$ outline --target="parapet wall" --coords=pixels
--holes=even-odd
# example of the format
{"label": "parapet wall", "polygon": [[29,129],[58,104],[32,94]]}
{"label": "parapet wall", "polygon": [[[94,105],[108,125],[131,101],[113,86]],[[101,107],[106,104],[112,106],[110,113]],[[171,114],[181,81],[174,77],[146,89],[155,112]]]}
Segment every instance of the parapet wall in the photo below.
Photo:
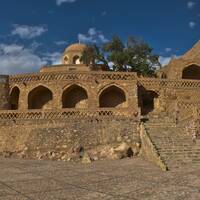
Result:
{"label": "parapet wall", "polygon": [[0,152],[32,158],[39,158],[43,159],[51,157],[57,159],[61,159],[61,157],[65,157],[66,159],[70,159],[76,151],[82,149],[93,154],[103,153],[103,149],[117,145],[125,142],[130,145],[130,146],[140,142],[139,134],[137,130],[138,124],[137,120],[130,118],[120,117],[116,118],[112,117],[106,118],[88,118],[53,120],[46,119],[16,120],[9,120],[5,122],[0,121]]}

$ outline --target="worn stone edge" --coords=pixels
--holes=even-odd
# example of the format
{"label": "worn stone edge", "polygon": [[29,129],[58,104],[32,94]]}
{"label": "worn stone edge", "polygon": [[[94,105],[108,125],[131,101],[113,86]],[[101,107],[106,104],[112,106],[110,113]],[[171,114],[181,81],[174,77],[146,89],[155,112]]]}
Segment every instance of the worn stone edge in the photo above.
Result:
{"label": "worn stone edge", "polygon": [[160,156],[148,133],[146,130],[146,129],[143,123],[141,123],[140,126],[140,134],[142,145],[143,150],[144,150],[148,158],[150,157],[148,156],[150,153],[151,159],[152,161],[164,171],[168,171],[169,170],[167,166]]}

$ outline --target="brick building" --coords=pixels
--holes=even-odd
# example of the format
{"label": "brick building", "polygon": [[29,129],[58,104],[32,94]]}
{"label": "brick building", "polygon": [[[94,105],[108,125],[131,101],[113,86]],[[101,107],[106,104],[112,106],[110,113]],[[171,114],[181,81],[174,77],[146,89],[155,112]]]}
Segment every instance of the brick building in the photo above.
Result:
{"label": "brick building", "polygon": [[[86,45],[82,44],[73,44],[64,51],[62,58],[62,64],[58,65],[42,67],[39,72],[35,73],[6,76],[0,76],[0,93],[1,97],[0,104],[0,143],[0,152],[13,152],[17,154],[25,151],[33,157],[37,157],[38,150],[43,156],[52,151],[60,155],[61,151],[69,152],[75,145],[82,146],[89,151],[93,150],[102,145],[117,145],[118,143],[125,142],[133,146],[137,143],[141,143],[141,145],[148,156],[159,162],[159,156],[155,158],[154,152],[148,155],[148,152],[155,151],[148,142],[146,137],[140,135],[146,133],[143,129],[137,130],[143,115],[150,121],[166,128],[170,122],[172,127],[177,128],[177,124],[187,128],[191,121],[195,121],[195,128],[199,120],[200,76],[200,41],[192,49],[182,56],[171,61],[168,65],[157,71],[157,78],[146,78],[137,76],[137,73],[129,72],[108,72],[98,69],[94,70],[81,61],[81,57]],[[184,138],[188,133],[188,139],[190,132],[188,128],[183,131]],[[164,154],[163,161],[167,160]]]}

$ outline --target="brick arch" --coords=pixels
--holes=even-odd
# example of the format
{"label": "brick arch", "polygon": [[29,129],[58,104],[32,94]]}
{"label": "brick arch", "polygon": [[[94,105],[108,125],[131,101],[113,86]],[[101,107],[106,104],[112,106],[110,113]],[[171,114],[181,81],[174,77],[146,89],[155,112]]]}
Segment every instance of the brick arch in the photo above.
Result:
{"label": "brick arch", "polygon": [[13,89],[16,87],[21,91],[22,89],[23,88],[19,86],[21,85],[15,84],[14,85],[10,87],[9,94],[10,95]]}
{"label": "brick arch", "polygon": [[105,108],[114,107],[125,107],[125,103],[127,102],[126,92],[120,87],[118,85],[112,84],[103,88],[98,95],[99,105],[99,107]]}
{"label": "brick arch", "polygon": [[67,89],[73,85],[77,85],[77,86],[81,87],[88,92],[89,89],[87,84],[83,84],[82,82],[78,81],[74,80],[76,81],[71,81],[66,84],[62,85],[61,88],[63,91]]}
{"label": "brick arch", "polygon": [[79,55],[74,55],[73,58],[73,64],[80,64],[80,59],[81,59]]}
{"label": "brick arch", "polygon": [[14,86],[10,91],[10,106],[11,110],[17,110],[19,106],[19,100],[20,92],[20,88],[18,86]]}
{"label": "brick arch", "polygon": [[200,66],[196,64],[193,64],[189,65],[187,67],[183,68],[182,73],[182,79],[189,79],[200,80]]}
{"label": "brick arch", "polygon": [[38,85],[38,86],[32,89],[28,94],[28,109],[50,109],[51,107],[51,103],[53,99],[53,94],[51,90],[47,87],[43,85]]}
{"label": "brick arch", "polygon": [[86,89],[80,85],[78,84],[72,84],[63,90],[62,97],[62,108],[83,108],[83,109],[88,107],[88,93]]}
{"label": "brick arch", "polygon": [[46,88],[52,92],[53,93],[54,88],[51,86],[46,84],[40,83],[39,84],[33,85],[28,87],[28,91],[29,93],[34,89],[41,86]]}
{"label": "brick arch", "polygon": [[112,83],[106,84],[104,85],[99,88],[97,93],[98,99],[99,97],[102,92],[103,91],[107,88],[111,86],[117,86],[115,87],[119,88],[124,91],[124,92],[126,96],[127,99],[128,90],[121,85],[114,82],[110,82]]}

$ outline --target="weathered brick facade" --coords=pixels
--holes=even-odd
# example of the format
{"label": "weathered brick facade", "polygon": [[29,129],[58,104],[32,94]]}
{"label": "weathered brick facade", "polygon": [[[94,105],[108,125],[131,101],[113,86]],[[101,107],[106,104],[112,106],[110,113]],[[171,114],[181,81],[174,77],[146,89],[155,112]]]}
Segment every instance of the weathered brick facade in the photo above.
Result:
{"label": "weathered brick facade", "polygon": [[133,146],[140,143],[139,130],[138,129],[142,115],[146,115],[151,120],[151,116],[168,117],[172,123],[182,122],[183,120],[195,117],[199,118],[198,109],[200,94],[200,43],[197,43],[193,49],[180,58],[170,62],[170,64],[162,69],[157,71],[157,78],[148,78],[138,77],[136,73],[111,72],[107,72],[99,70],[91,70],[90,66],[85,65],[80,58],[85,47],[83,44],[76,44],[72,45],[66,49],[63,55],[61,65],[42,67],[39,73],[23,74],[0,77],[0,93],[1,97],[0,104],[0,125],[0,152],[21,152],[25,151],[34,157],[36,152],[43,152],[42,158],[49,152],[58,153],[57,148],[61,152],[69,152],[78,145],[89,150],[102,146],[109,145],[115,145],[125,142]]}

